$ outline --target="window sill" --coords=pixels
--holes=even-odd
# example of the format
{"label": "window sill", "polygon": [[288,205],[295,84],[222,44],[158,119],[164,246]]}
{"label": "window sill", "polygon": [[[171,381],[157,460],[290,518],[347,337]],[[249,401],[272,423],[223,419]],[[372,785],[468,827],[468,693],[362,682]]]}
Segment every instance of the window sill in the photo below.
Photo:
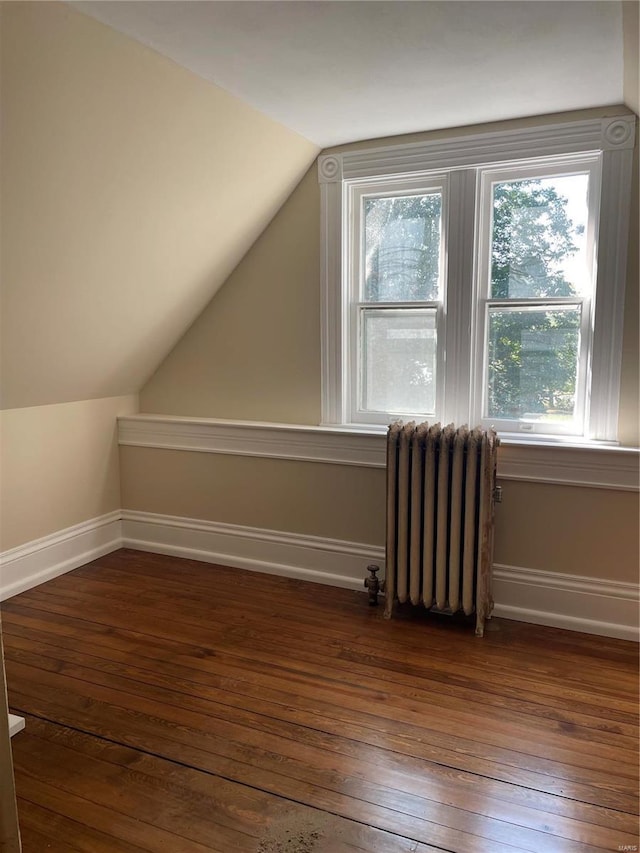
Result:
{"label": "window sill", "polygon": [[[386,427],[370,427],[322,426],[140,414],[118,418],[118,439],[120,445],[198,452],[204,452],[378,468],[386,466]],[[524,439],[519,436],[501,436],[502,444],[499,455],[498,476],[500,480],[516,480],[631,491],[639,491],[639,449],[608,444]]]}

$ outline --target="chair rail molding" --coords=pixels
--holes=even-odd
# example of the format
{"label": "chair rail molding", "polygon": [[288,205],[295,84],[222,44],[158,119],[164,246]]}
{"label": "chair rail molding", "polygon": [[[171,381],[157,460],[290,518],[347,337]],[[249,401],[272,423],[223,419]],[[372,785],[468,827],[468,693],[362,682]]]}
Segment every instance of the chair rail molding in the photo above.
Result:
{"label": "chair rail molding", "polygon": [[[118,418],[119,445],[186,451],[288,459],[320,463],[384,468],[386,464],[386,431],[378,429],[358,430],[336,427],[139,414]],[[498,478],[504,480],[515,480],[630,491],[638,491],[640,487],[640,453],[639,449],[599,444],[573,444],[562,442],[524,441],[502,436],[498,467]]]}

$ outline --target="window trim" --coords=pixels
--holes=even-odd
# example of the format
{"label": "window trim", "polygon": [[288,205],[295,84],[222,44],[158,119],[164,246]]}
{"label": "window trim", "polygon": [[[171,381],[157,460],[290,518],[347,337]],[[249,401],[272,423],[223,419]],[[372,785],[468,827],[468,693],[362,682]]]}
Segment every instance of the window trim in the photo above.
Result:
{"label": "window trim", "polygon": [[[455,169],[508,166],[511,161],[587,153],[602,154],[602,184],[595,309],[596,323],[591,370],[592,387],[601,389],[591,405],[589,439],[616,441],[622,347],[622,331],[632,163],[636,115],[627,115],[539,125],[532,127],[321,155],[318,160],[321,205],[322,425],[349,425],[348,368],[343,343],[349,318],[346,288],[342,284],[348,223],[343,218],[347,181],[369,181],[384,177],[415,177],[421,172],[453,171],[450,176],[450,211],[460,211],[449,219],[449,240],[474,241],[475,205],[456,204],[456,197],[469,200],[475,195],[475,180],[469,180],[470,171],[457,173]],[[470,387],[470,333],[473,318],[468,311],[458,311],[456,328],[447,328],[445,347],[461,355],[446,367],[445,387],[455,387],[459,381]],[[473,280],[469,256],[449,256],[449,281]],[[470,421],[470,401],[448,400],[445,405],[446,419],[461,423]],[[463,288],[454,288],[458,299]]]}

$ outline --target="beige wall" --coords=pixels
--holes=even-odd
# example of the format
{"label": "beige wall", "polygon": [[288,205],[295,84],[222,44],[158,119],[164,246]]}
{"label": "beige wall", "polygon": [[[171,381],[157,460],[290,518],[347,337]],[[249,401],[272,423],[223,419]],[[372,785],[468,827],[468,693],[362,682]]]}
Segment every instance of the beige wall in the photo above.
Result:
{"label": "beige wall", "polygon": [[148,412],[317,424],[320,419],[320,245],[320,201],[316,167],[314,163],[284,206],[197,320],[144,387],[141,394],[141,410]]}
{"label": "beige wall", "polygon": [[[320,419],[319,192],[315,166],[310,169],[285,205],[186,335],[180,341],[141,392],[141,411],[168,414],[293,422],[315,424]],[[221,456],[126,447],[121,449],[123,507],[382,545],[384,540],[384,479],[381,472],[343,466]],[[497,512],[496,563],[635,582],[638,571],[638,498],[634,493],[540,484],[505,482],[505,500]],[[637,241],[632,239],[626,300],[620,438],[627,445],[638,445],[638,302]],[[580,116],[616,114],[620,108],[582,112]],[[496,129],[535,123],[532,119],[490,126]],[[440,131],[428,136],[441,137],[451,131]],[[470,133],[478,128],[467,128],[455,132]],[[637,218],[637,190],[634,202]]]}
{"label": "beige wall", "polygon": [[318,151],[316,146],[221,90],[151,50],[60,2],[2,3],[2,212],[2,408],[14,408],[114,396],[138,391],[160,361],[196,317],[295,187]]}
{"label": "beige wall", "polygon": [[62,3],[1,3],[2,186],[1,209],[1,330],[2,452],[0,472],[0,551],[121,507],[115,416],[136,410],[138,389],[197,315],[284,202],[317,153],[317,147],[214,86],[136,42]]}
{"label": "beige wall", "polygon": [[[175,347],[141,391],[141,411],[165,414],[280,421],[294,423],[317,424],[320,419],[320,343],[319,218],[320,196],[315,165],[311,167],[287,202],[188,332]],[[619,432],[621,442],[636,447],[640,441],[638,359],[638,258],[637,235],[638,185],[634,184],[632,224],[627,280]],[[619,114],[619,107],[559,115],[556,119]],[[534,125],[534,118],[483,126],[493,130]],[[401,138],[408,141],[442,138],[453,131],[439,131]],[[390,140],[379,140],[334,149],[341,150],[370,146]],[[460,135],[479,131],[478,126],[453,130]]]}
{"label": "beige wall", "polygon": [[[383,546],[385,535],[385,473],[382,469],[125,446],[120,448],[123,504],[127,509],[194,518]],[[496,507],[495,562],[511,566],[627,581],[637,578],[638,532],[638,495],[631,492],[503,481],[504,502]]]}
{"label": "beige wall", "polygon": [[[627,271],[627,288],[625,306],[624,351],[622,382],[623,393],[621,403],[619,425],[620,440],[626,444],[637,444],[640,431],[640,404],[637,393],[640,386],[640,360],[638,356],[638,335],[640,312],[640,279],[639,246],[640,222],[638,188],[640,184],[640,128],[637,127],[636,146],[634,153],[634,172],[632,178],[633,191],[630,220],[630,241]],[[639,3],[635,2],[623,2],[624,70],[624,103],[637,114],[640,114],[640,75],[639,58],[640,32]]]}
{"label": "beige wall", "polygon": [[503,481],[503,501],[496,509],[496,529],[495,558],[498,563],[534,569],[628,582],[638,582],[639,529],[639,495],[633,492],[515,481]]}
{"label": "beige wall", "polygon": [[6,550],[81,522],[118,509],[121,505],[116,426],[116,415],[134,413],[137,409],[137,396],[127,396],[37,407],[8,410],[0,413],[0,551]]}
{"label": "beige wall", "polygon": [[639,211],[639,150],[640,140],[637,134],[632,179],[633,190],[631,202],[630,215],[629,247],[627,261],[627,280],[624,313],[623,351],[618,436],[621,443],[630,446],[638,446],[640,442],[640,359],[639,355],[640,307],[640,276],[639,253],[640,220]]}
{"label": "beige wall", "polygon": [[639,59],[640,37],[640,3],[636,0],[626,0],[622,3],[623,13],[623,46],[624,64],[623,93],[624,103],[637,114],[640,114],[640,78]]}
{"label": "beige wall", "polygon": [[120,448],[121,462],[123,508],[174,515],[379,545],[384,543],[384,510],[385,472],[381,469],[286,460],[124,446]]}

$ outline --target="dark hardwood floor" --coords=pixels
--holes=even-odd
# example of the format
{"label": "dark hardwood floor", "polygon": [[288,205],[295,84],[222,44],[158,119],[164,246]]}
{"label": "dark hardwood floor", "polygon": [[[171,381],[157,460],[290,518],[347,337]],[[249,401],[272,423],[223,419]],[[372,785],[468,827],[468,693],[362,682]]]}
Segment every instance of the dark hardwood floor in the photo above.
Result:
{"label": "dark hardwood floor", "polygon": [[27,717],[26,730],[12,739],[24,853],[139,853],[343,853],[426,853],[445,850],[460,853],[581,853],[638,849],[638,656],[634,643],[493,619],[483,640],[474,638],[473,624],[434,617],[409,607],[390,622],[359,593],[124,549],[3,603],[2,615],[11,710]]}

